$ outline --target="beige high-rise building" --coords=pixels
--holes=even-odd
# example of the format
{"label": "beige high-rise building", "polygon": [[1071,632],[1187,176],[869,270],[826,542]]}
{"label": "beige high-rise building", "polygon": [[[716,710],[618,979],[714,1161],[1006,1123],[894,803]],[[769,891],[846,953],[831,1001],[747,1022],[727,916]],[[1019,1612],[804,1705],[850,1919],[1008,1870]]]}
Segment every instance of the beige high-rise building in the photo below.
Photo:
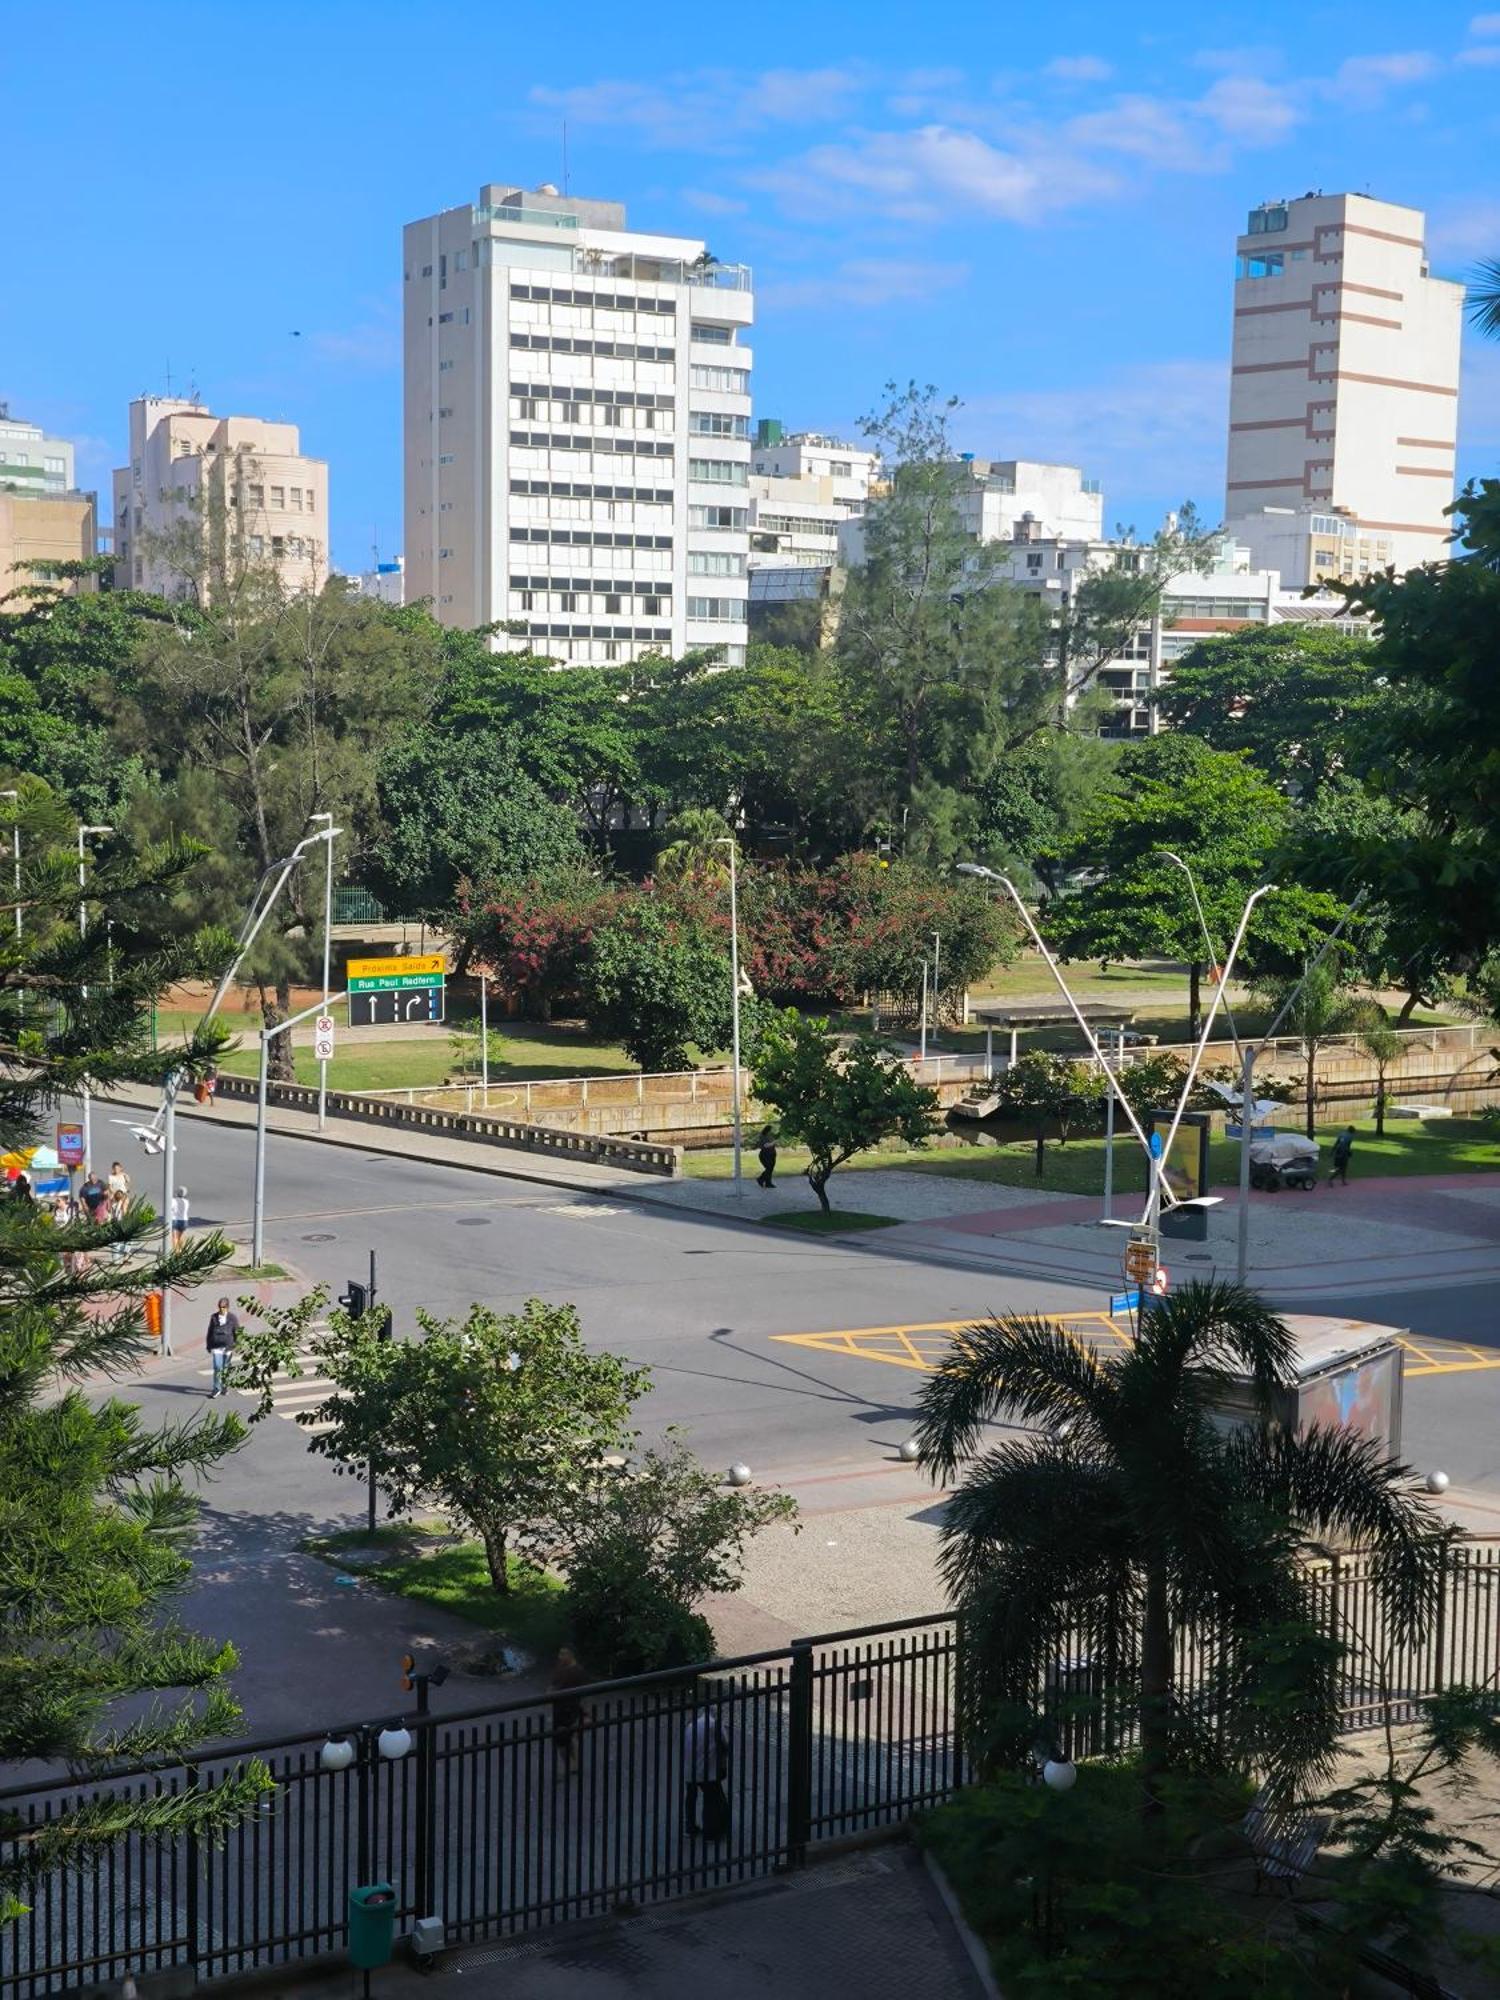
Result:
{"label": "beige high-rise building", "polygon": [[[302,455],[297,425],[240,416],[218,418],[196,401],[143,396],[130,404],[130,463],[113,473],[116,588],[138,588],[169,596],[193,593],[196,573],[269,563],[289,593],[320,590],[328,577],[328,474],[326,461]],[[213,545],[201,552],[191,531],[197,520]]]}
{"label": "beige high-rise building", "polygon": [[475,201],[409,224],[403,233],[405,546],[407,602],[427,598],[441,623],[465,628],[505,622],[496,644],[527,648],[567,663],[622,664],[643,655],[713,647],[728,663],[744,660],[747,594],[751,283],[747,268],[718,262],[702,241],[628,230],[622,205],[501,184],[482,186]]}
{"label": "beige high-rise building", "polygon": [[1394,565],[1399,571],[1445,556],[1449,524],[1443,516],[1454,495],[1463,286],[1430,275],[1423,212],[1357,195],[1315,195],[1257,207],[1237,245],[1226,509],[1226,529],[1250,549],[1254,567],[1277,570],[1288,588]]}
{"label": "beige high-rise building", "polygon": [[[70,441],[49,436],[38,426],[11,416],[7,405],[0,404],[0,611],[22,610],[28,600],[14,593],[45,578],[34,566],[91,560],[97,553],[97,502],[94,493],[77,491],[74,484],[74,447]],[[92,577],[65,581],[54,586],[71,595],[97,588]]]}

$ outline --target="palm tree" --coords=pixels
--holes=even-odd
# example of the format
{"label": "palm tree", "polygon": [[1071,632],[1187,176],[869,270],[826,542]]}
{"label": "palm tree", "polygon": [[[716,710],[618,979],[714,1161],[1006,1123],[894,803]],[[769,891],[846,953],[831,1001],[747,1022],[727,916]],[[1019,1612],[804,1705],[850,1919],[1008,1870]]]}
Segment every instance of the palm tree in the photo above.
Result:
{"label": "palm tree", "polygon": [[1483,260],[1477,267],[1475,277],[1468,287],[1468,309],[1471,319],[1483,335],[1500,340],[1500,258]]}
{"label": "palm tree", "polygon": [[1289,996],[1295,995],[1285,1016],[1285,1031],[1299,1042],[1305,1061],[1305,1128],[1308,1139],[1315,1137],[1316,1099],[1316,1062],[1322,1046],[1334,1038],[1355,1032],[1370,1019],[1370,1003],[1353,995],[1341,987],[1336,969],[1326,963],[1313,965],[1302,974],[1260,983],[1256,991],[1272,1019],[1278,1016]]}
{"label": "palm tree", "polygon": [[1360,1046],[1374,1064],[1377,1072],[1376,1123],[1376,1137],[1383,1137],[1387,1104],[1386,1076],[1390,1064],[1401,1056],[1405,1046],[1398,1031],[1386,1020],[1383,1010],[1375,1008],[1359,1031]]}
{"label": "palm tree", "polygon": [[[1250,1381],[1262,1407],[1293,1378],[1294,1334],[1256,1295],[1230,1284],[1194,1283],[1152,1305],[1131,1345],[1100,1357],[1040,1317],[1014,1315],[968,1328],[924,1388],[917,1438],[923,1465],[946,1482],[969,1460],[942,1527],[940,1566],[963,1621],[961,1705],[970,1745],[981,1758],[1015,1755],[1034,1737],[1041,1691],[1083,1634],[1094,1664],[1137,1717],[1148,1805],[1172,1765],[1215,1754],[1236,1769],[1256,1768],[1281,1792],[1330,1768],[1338,1728],[1340,1647],[1314,1631],[1314,1585],[1304,1561],[1312,1537],[1333,1536],[1373,1551],[1375,1587],[1392,1636],[1416,1634],[1430,1618],[1444,1530],[1407,1482],[1407,1468],[1352,1431],[1316,1429],[1295,1436],[1265,1420],[1228,1431],[1213,1418],[1230,1374]],[[1199,1717],[1175,1692],[1175,1664],[1190,1646],[1212,1650],[1215,1714]],[[1034,1428],[973,1456],[985,1426],[1003,1416]]]}
{"label": "palm tree", "polygon": [[655,872],[659,881],[678,882],[693,878],[704,879],[726,878],[729,872],[726,843],[733,839],[733,831],[722,815],[715,810],[694,808],[682,811],[669,821],[665,831],[668,840],[656,857]]}

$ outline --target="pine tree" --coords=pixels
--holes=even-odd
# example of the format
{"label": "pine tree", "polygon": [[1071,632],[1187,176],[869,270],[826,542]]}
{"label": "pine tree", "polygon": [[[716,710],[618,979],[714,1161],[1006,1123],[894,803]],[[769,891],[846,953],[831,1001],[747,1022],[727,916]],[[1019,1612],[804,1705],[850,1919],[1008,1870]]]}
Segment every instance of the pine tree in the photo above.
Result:
{"label": "pine tree", "polygon": [[[48,1207],[13,1189],[0,1198],[0,1761],[43,1760],[88,1780],[142,1759],[170,1759],[237,1724],[240,1712],[227,1687],[234,1649],[185,1631],[171,1615],[170,1600],[186,1580],[196,1503],[182,1479],[212,1470],[243,1438],[238,1418],[214,1416],[150,1429],[130,1402],[89,1392],[88,1378],[128,1376],[147,1353],[142,1306],[147,1291],[205,1278],[226,1251],[216,1235],[173,1255],[115,1262],[97,1252],[154,1241],[160,1220],[140,1201],[118,1222],[55,1225]],[[20,831],[20,892],[10,866],[0,868],[0,1152],[30,1157],[61,1102],[87,1082],[96,1092],[123,1081],[159,1083],[171,1067],[201,1075],[212,1063],[224,1036],[210,1029],[174,1051],[152,1052],[145,1028],[151,1005],[166,984],[223,967],[232,945],[217,931],[163,946],[152,917],[195,863],[193,850],[167,847],[130,855],[104,835],[90,864],[88,936],[79,936],[76,830],[69,812],[39,780],[14,778],[14,799],[0,798],[0,856]],[[0,1923],[24,1911],[27,1884],[129,1834],[223,1831],[270,1785],[264,1768],[254,1764],[215,1789],[154,1799],[105,1794],[34,1830],[0,1807]]]}

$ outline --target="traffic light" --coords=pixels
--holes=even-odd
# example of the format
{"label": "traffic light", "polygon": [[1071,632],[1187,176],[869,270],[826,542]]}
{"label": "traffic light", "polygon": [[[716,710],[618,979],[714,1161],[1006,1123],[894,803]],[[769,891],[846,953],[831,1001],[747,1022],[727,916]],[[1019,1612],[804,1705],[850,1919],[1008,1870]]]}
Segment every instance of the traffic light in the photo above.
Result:
{"label": "traffic light", "polygon": [[347,1282],[347,1290],[339,1296],[339,1303],[351,1320],[357,1320],[363,1317],[368,1308],[369,1294],[367,1285],[352,1279]]}

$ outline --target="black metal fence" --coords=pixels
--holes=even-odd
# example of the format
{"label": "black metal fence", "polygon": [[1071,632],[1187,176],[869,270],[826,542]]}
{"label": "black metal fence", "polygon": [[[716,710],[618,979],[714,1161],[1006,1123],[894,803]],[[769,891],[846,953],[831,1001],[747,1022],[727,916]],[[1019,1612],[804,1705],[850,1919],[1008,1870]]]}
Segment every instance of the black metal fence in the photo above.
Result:
{"label": "black metal fence", "polygon": [[[402,1919],[440,1914],[451,1942],[512,1933],[760,1877],[801,1861],[812,1844],[898,1822],[948,1796],[964,1778],[952,1717],[956,1638],[952,1619],[938,1617],[795,1643],[789,1650],[718,1662],[702,1673],[651,1676],[585,1691],[576,1774],[562,1768],[550,1702],[531,1699],[464,1713],[405,1718],[413,1744],[399,1760],[380,1755],[377,1725],[344,1725],[330,1734],[356,1744],[355,1762],[341,1771],[323,1768],[324,1730],[287,1742],[242,1745],[172,1770],[124,1775],[103,1786],[64,1786],[0,1795],[0,1814],[16,1814],[15,1840],[104,1792],[146,1796],[220,1784],[254,1755],[269,1765],[276,1791],[218,1847],[190,1836],[121,1840],[81,1870],[50,1873],[30,1892],[31,1913],[0,1939],[0,1993],[20,2000],[177,1966],[210,1978],[339,1948],[346,1942],[346,1894],[352,1885],[386,1880],[396,1887]],[[694,1777],[687,1731],[705,1705],[728,1736],[729,1831],[719,1843],[691,1833],[686,1790]]]}
{"label": "black metal fence", "polygon": [[[346,1725],[271,1744],[242,1744],[173,1769],[123,1774],[100,1786],[61,1785],[0,1794],[12,1845],[102,1794],[171,1795],[221,1784],[254,1754],[269,1765],[276,1791],[217,1847],[190,1836],[121,1839],[80,1870],[48,1874],[31,1893],[32,1912],[0,1939],[0,2000],[23,2000],[176,1966],[208,1979],[339,1948],[346,1942],[346,1893],[355,1883],[391,1882],[404,1920],[438,1914],[452,1943],[517,1932],[753,1879],[801,1862],[816,1844],[902,1822],[952,1794],[968,1777],[955,1718],[959,1633],[948,1615],[797,1641],[788,1649],[585,1689],[576,1772],[563,1768],[550,1702],[533,1698],[456,1714],[406,1717],[412,1747],[397,1759],[379,1753],[379,1724]],[[1372,1560],[1354,1553],[1312,1565],[1321,1624],[1348,1645],[1342,1704],[1350,1730],[1413,1714],[1420,1700],[1453,1684],[1486,1682],[1500,1670],[1500,1541],[1474,1538],[1449,1552],[1430,1629],[1418,1642],[1398,1643],[1385,1628]],[[1073,1755],[1128,1746],[1135,1720],[1122,1691],[1134,1678],[1134,1633],[1079,1630],[1066,1635],[1038,1702],[1061,1713],[1084,1695],[1087,1718],[1069,1732]],[[705,1707],[728,1736],[729,1830],[713,1843],[691,1832],[686,1793],[694,1778],[688,1731]],[[1176,1698],[1211,1714],[1221,1657],[1213,1634],[1179,1635]],[[325,1769],[321,1752],[330,1736],[356,1745],[348,1768]]]}

